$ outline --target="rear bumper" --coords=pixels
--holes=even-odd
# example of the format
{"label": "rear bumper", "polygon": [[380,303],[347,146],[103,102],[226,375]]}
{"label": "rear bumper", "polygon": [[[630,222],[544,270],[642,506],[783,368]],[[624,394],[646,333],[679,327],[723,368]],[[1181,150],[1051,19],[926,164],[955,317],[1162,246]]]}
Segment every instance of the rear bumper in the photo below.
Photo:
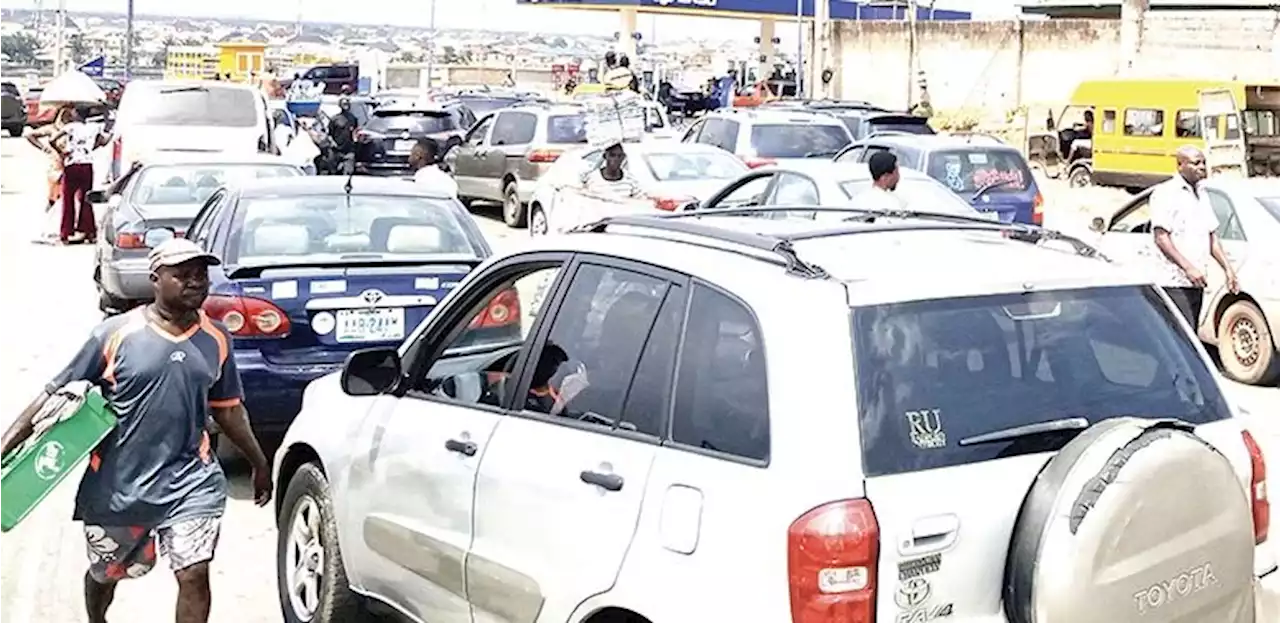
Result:
{"label": "rear bumper", "polygon": [[1255,620],[1259,623],[1275,621],[1280,621],[1280,570],[1274,570],[1258,578],[1255,582]]}
{"label": "rear bumper", "polygon": [[243,387],[244,401],[252,427],[259,433],[279,433],[286,430],[300,410],[304,388],[313,380],[341,369],[342,364],[321,364],[285,365],[272,363],[264,359],[257,350],[235,350],[234,354]]}
{"label": "rear bumper", "polygon": [[101,284],[104,290],[113,297],[124,300],[133,301],[150,300],[152,296],[152,286],[150,282],[150,270],[146,257],[140,258],[120,258],[105,260],[101,265]]}

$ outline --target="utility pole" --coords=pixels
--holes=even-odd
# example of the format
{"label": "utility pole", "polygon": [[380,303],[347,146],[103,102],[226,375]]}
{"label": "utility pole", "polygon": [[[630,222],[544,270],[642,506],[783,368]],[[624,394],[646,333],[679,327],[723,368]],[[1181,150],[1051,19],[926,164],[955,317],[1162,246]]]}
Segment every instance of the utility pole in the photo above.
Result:
{"label": "utility pole", "polygon": [[433,76],[436,51],[436,41],[437,37],[436,26],[436,0],[428,0],[429,4],[429,28],[430,32],[429,47],[427,57],[427,88],[430,89],[434,88],[434,80]]}
{"label": "utility pole", "polygon": [[830,58],[829,28],[830,22],[830,0],[815,0],[814,43],[814,59],[812,71],[814,75],[811,84],[817,85],[817,94],[824,99],[830,97],[830,86],[823,78],[823,73],[831,67]]}
{"label": "utility pole", "polygon": [[796,7],[797,29],[797,56],[795,76],[796,76],[796,97],[800,99],[804,99],[804,86],[805,82],[804,75],[805,70],[804,53],[804,39],[805,35],[804,31],[803,6],[804,0],[797,0]]}
{"label": "utility pole", "polygon": [[918,61],[918,35],[917,28],[918,0],[907,0],[909,40],[908,53],[907,107],[909,111],[915,103],[916,93],[915,83],[917,79]]}
{"label": "utility pole", "polygon": [[127,0],[127,18],[125,40],[125,80],[131,79],[134,60],[134,0]]}
{"label": "utility pole", "polygon": [[62,74],[65,62],[65,37],[64,33],[65,21],[66,0],[59,0],[55,18],[55,25],[56,31],[54,77],[58,76]]}

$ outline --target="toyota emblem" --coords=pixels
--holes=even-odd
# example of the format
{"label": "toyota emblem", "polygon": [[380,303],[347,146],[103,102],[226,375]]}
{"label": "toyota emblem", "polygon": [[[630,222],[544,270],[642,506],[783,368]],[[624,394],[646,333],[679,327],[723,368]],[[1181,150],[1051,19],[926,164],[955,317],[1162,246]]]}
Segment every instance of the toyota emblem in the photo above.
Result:
{"label": "toyota emblem", "polygon": [[360,296],[364,302],[371,306],[375,306],[383,299],[385,295],[382,291],[374,289],[370,289],[362,292]]}
{"label": "toyota emblem", "polygon": [[895,595],[895,603],[902,609],[913,609],[921,605],[927,601],[931,595],[931,587],[929,583],[925,578],[919,577],[904,580]]}

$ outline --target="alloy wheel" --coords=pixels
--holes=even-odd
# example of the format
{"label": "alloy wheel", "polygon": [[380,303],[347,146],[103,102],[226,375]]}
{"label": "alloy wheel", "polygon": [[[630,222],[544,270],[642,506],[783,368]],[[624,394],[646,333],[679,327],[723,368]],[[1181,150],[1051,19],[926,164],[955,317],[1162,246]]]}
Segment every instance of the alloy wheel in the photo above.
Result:
{"label": "alloy wheel", "polygon": [[299,500],[289,524],[289,542],[287,546],[285,566],[282,572],[288,573],[289,601],[295,615],[302,621],[312,621],[319,606],[324,566],[324,550],[320,532],[321,520],[319,506],[311,496],[303,496]]}

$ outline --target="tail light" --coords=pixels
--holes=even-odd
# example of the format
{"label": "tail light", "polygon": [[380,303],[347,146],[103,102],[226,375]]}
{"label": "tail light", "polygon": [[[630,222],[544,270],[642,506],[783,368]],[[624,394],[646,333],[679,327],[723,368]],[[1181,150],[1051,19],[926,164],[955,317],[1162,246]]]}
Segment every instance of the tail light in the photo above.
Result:
{"label": "tail light", "polygon": [[111,161],[111,172],[113,179],[118,179],[123,171],[123,160],[124,154],[122,137],[118,136],[112,142]]}
{"label": "tail light", "polygon": [[872,507],[865,498],[828,503],[809,511],[792,523],[788,531],[788,562],[792,623],[873,623],[875,619],[879,538],[878,522]]}
{"label": "tail light", "polygon": [[257,298],[221,295],[209,295],[203,306],[204,311],[211,317],[222,322],[235,337],[284,337],[289,334],[291,327],[290,321],[284,311],[269,301]]}
{"label": "tail light", "polygon": [[530,150],[527,156],[527,160],[531,163],[552,163],[557,161],[562,152],[558,150],[540,149]]}
{"label": "tail light", "polygon": [[664,211],[676,211],[689,202],[696,201],[694,197],[668,197],[666,198],[654,198],[654,204],[656,209]]}
{"label": "tail light", "polygon": [[1032,218],[1033,223],[1037,225],[1043,225],[1044,217],[1044,199],[1042,194],[1038,189],[1034,198]]}
{"label": "tail light", "polygon": [[743,161],[748,167],[752,169],[770,165],[776,164],[776,161],[771,159],[755,157],[744,157]]}
{"label": "tail light", "polygon": [[1248,430],[1242,432],[1243,439],[1249,454],[1251,465],[1250,495],[1256,544],[1263,544],[1268,538],[1271,513],[1266,484],[1266,463],[1262,450]]}
{"label": "tail light", "polygon": [[518,292],[514,289],[507,289],[497,295],[482,312],[474,317],[469,325],[472,329],[508,326],[519,322],[521,313]]}
{"label": "tail light", "polygon": [[117,234],[115,241],[115,247],[121,249],[145,249],[147,247],[144,241],[144,233],[121,232]]}

